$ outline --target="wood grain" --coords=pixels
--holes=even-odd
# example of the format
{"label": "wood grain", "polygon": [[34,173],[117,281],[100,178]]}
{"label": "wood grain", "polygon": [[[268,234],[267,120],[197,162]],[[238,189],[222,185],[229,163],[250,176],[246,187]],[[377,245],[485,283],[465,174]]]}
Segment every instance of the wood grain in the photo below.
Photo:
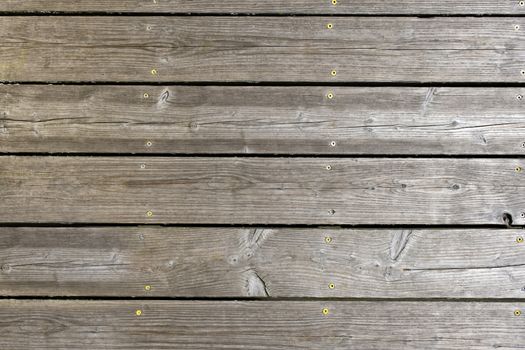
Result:
{"label": "wood grain", "polygon": [[148,152],[158,154],[315,154],[345,155],[360,154],[401,154],[488,155],[495,154],[525,155],[525,123],[523,119],[525,88],[515,88],[309,87],[228,87],[206,86],[118,86],[0,85],[0,152],[129,153],[144,153],[144,140],[152,140],[155,144]]}
{"label": "wood grain", "polygon": [[[392,349],[407,350],[428,348],[457,350],[470,349],[517,349],[522,346],[525,336],[519,331],[525,323],[523,316],[514,316],[514,311],[522,307],[524,303],[502,302],[495,303],[433,302],[292,301],[143,301],[30,301],[0,300],[1,333],[0,346],[4,349],[16,350],[105,349],[278,349]],[[321,314],[324,307],[330,311],[328,315]],[[135,316],[136,310],[141,310],[141,316]]]}
{"label": "wood grain", "polygon": [[0,221],[6,223],[62,223],[66,222],[87,223],[137,223],[282,224],[417,224],[428,225],[503,224],[502,214],[509,213],[514,219],[514,224],[525,225],[523,199],[523,159],[477,159],[351,158],[297,158],[121,157],[38,157],[2,156],[0,160]]}
{"label": "wood grain", "polygon": [[275,0],[258,1],[254,0],[158,0],[154,1],[128,0],[115,1],[109,0],[85,0],[77,2],[73,2],[66,0],[23,0],[3,0],[0,4],[0,11],[35,12],[117,12],[136,13],[140,12],[161,13],[246,13],[263,14],[267,13],[278,14],[517,14],[525,14],[525,7],[520,5],[519,1],[511,0],[481,0],[477,1],[457,0],[442,0],[438,1],[422,0],[401,0],[397,1],[375,0],[339,0],[335,6],[328,0],[295,0],[291,2],[286,2]]}
{"label": "wood grain", "polygon": [[353,17],[186,17],[121,17],[13,16],[3,18],[0,28],[0,81],[35,81],[54,82],[58,81],[111,82],[251,82],[255,81],[276,82],[525,82],[523,60],[525,56],[525,42],[522,38],[525,18],[467,18]]}
{"label": "wood grain", "polygon": [[357,229],[353,230],[332,228],[318,229],[159,227],[108,227],[62,228],[2,227],[0,231],[0,296],[184,297],[275,297],[442,298],[523,298],[525,282],[525,243],[518,243],[523,234],[519,230],[483,229],[456,230],[440,229]]}

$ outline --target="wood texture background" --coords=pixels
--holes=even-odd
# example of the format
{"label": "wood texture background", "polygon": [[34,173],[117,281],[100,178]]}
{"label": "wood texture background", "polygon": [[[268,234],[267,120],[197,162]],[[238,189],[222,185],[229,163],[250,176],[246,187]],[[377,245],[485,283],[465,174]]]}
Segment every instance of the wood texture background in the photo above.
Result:
{"label": "wood texture background", "polygon": [[297,0],[286,2],[271,0],[82,0],[3,0],[0,9],[0,350],[150,349],[330,349],[451,350],[520,349],[524,347],[525,277],[525,194],[523,180],[525,173],[525,40],[525,1],[407,0]]}
{"label": "wood texture background", "polygon": [[[521,40],[525,26],[525,18],[488,18],[334,17],[327,18],[317,17],[150,17],[14,16],[3,18],[0,30],[0,81],[28,82],[32,81],[163,82],[254,82],[458,82],[524,82],[525,41]],[[333,29],[327,29],[327,24],[333,24]],[[338,75],[332,76],[332,70],[336,70]]]}
{"label": "wood texture background", "polygon": [[[2,300],[0,304],[1,332],[0,347],[11,350],[104,349],[258,349],[394,349],[402,350],[427,348],[459,350],[468,349],[519,349],[522,345],[525,337],[521,331],[525,318],[514,316],[514,311],[524,306],[522,302],[475,303],[453,302],[276,301],[267,302],[257,301],[51,301],[24,301]],[[330,311],[328,315],[321,314],[324,307]],[[136,316],[136,310],[142,310],[141,316]]]}
{"label": "wood texture background", "polygon": [[484,229],[359,229],[353,230],[333,228],[317,229],[259,228],[143,227],[24,228],[6,227],[0,229],[0,295],[50,296],[145,297],[258,297],[430,298],[522,298],[525,294],[525,243],[518,243],[523,234],[522,230]]}
{"label": "wood texture background", "polygon": [[[249,87],[189,86],[124,86],[0,85],[0,152],[135,153],[163,154],[170,153],[193,154],[267,154],[386,155],[390,154],[483,155],[525,155],[525,123],[523,119],[525,88],[375,87]],[[145,139],[154,143],[149,150],[144,147]]]}
{"label": "wood texture background", "polygon": [[509,213],[514,219],[514,224],[521,225],[525,224],[523,198],[524,163],[522,159],[507,159],[491,158],[479,159],[299,158],[123,157],[36,157],[0,156],[0,190],[3,196],[0,206],[0,221],[12,223],[133,223],[278,224],[307,224],[430,225],[503,224],[502,214]]}
{"label": "wood texture background", "polygon": [[525,14],[525,6],[520,5],[520,1],[510,0],[481,0],[477,1],[457,0],[441,0],[437,2],[429,0],[401,0],[397,1],[377,0],[339,0],[335,6],[328,0],[297,0],[286,2],[275,0],[266,0],[262,1],[252,0],[155,0],[148,1],[138,0],[122,0],[117,2],[110,0],[86,0],[75,2],[64,0],[51,1],[47,0],[3,0],[0,4],[0,11],[45,12],[61,11],[70,12],[121,12],[134,13],[139,12],[164,13],[224,13],[285,14],[289,13],[300,14],[439,14],[495,14],[518,15]]}

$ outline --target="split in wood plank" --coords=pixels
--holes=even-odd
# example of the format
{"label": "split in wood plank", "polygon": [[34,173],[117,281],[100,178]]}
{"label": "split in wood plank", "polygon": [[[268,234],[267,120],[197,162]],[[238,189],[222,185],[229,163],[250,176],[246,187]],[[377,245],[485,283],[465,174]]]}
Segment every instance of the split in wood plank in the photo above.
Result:
{"label": "split in wood plank", "polygon": [[189,297],[303,297],[452,298],[521,298],[525,296],[525,244],[521,230],[475,229],[463,230],[387,229],[313,229],[165,227],[107,227],[61,228],[2,227],[0,231],[0,295],[4,296]]}
{"label": "split in wood plank", "polygon": [[[343,155],[362,154],[479,154],[483,155],[498,154],[525,155],[525,123],[523,119],[525,88],[443,88],[381,87],[229,87],[207,86],[114,86],[0,85],[0,152],[131,153],[172,154],[339,154]],[[152,140],[152,147],[144,148],[145,140]]]}
{"label": "split in wood plank", "polygon": [[[525,209],[523,204],[525,167],[522,159],[485,158],[481,159],[423,158],[312,158],[148,157],[40,157],[2,156],[0,160],[0,190],[2,194],[0,205],[0,223],[166,223],[189,224],[303,224],[432,225],[503,224],[503,215],[508,212],[517,226],[525,224]],[[154,147],[145,140],[145,147]]]}
{"label": "split in wood plank", "polygon": [[104,13],[113,12],[136,13],[144,12],[155,13],[218,13],[269,14],[409,14],[509,14],[525,14],[525,6],[519,0],[480,0],[476,1],[458,0],[442,0],[438,1],[420,0],[400,0],[396,1],[376,0],[340,0],[333,2],[333,0],[299,0],[289,1],[267,0],[263,1],[251,0],[190,0],[122,0],[117,2],[112,0],[85,0],[74,2],[67,0],[3,0],[0,4],[0,12],[100,12]]}
{"label": "split in wood plank", "polygon": [[371,349],[416,350],[428,348],[457,350],[508,349],[519,349],[525,340],[525,335],[520,331],[525,323],[525,316],[515,316],[515,312],[525,307],[524,303],[504,302],[490,303],[436,302],[290,301],[117,301],[62,301],[0,300],[0,348],[14,350],[62,350],[89,349],[93,350],[132,349],[283,349]]}
{"label": "split in wood plank", "polygon": [[130,82],[249,82],[256,81],[279,82],[525,82],[525,42],[523,38],[524,18],[477,18],[345,17],[187,17],[39,16],[3,17],[0,30],[0,81],[39,82],[61,81]]}

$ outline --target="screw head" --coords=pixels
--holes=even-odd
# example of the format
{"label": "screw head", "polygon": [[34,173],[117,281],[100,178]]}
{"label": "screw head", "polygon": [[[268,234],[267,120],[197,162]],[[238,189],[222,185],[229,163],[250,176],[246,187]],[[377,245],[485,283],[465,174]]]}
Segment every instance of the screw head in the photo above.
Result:
{"label": "screw head", "polygon": [[328,236],[326,236],[325,239],[325,243],[326,243],[328,244],[332,242],[332,237]]}
{"label": "screw head", "polygon": [[335,5],[333,6],[337,5],[338,1],[337,3],[337,0],[333,0],[331,1],[332,5]]}
{"label": "screw head", "polygon": [[514,28],[517,32],[520,28],[520,26],[519,25],[515,25]]}
{"label": "screw head", "polygon": [[515,169],[516,172],[521,172],[522,170],[523,169],[519,166],[516,166]]}
{"label": "screw head", "polygon": [[156,69],[152,69],[151,72],[151,74],[155,76],[156,74],[157,76],[158,72]]}
{"label": "screw head", "polygon": [[525,1],[519,1],[518,5],[519,3],[519,7],[520,5],[521,7],[525,6]]}
{"label": "screw head", "polygon": [[141,316],[142,314],[142,310],[138,309],[135,311],[135,315],[137,316]]}
{"label": "screw head", "polygon": [[330,92],[326,95],[328,99],[333,99],[334,98],[334,94],[331,92]]}
{"label": "screw head", "polygon": [[516,242],[519,243],[523,243],[524,241],[523,237],[521,236],[519,236],[516,238]]}
{"label": "screw head", "polygon": [[149,285],[145,285],[147,286],[144,286],[145,291],[150,291],[152,287]]}
{"label": "screw head", "polygon": [[336,76],[337,75],[337,71],[336,70],[332,70],[331,73],[332,76]]}
{"label": "screw head", "polygon": [[327,308],[323,308],[322,311],[323,316],[324,315],[328,315],[329,313],[329,309]]}
{"label": "screw head", "polygon": [[146,100],[147,99],[149,98],[149,94],[148,93],[144,93],[143,96]]}
{"label": "screw head", "polygon": [[328,211],[329,215],[333,216],[334,214],[335,216],[335,210],[331,209]]}
{"label": "screw head", "polygon": [[515,310],[514,313],[515,316],[520,316],[521,314],[521,310]]}
{"label": "screw head", "polygon": [[153,212],[151,211],[147,211],[146,214],[147,217],[152,217],[153,216]]}
{"label": "screw head", "polygon": [[146,167],[146,165],[145,164],[141,164],[140,167],[141,169],[145,169]]}
{"label": "screw head", "polygon": [[332,29],[333,28],[333,24],[331,23],[329,23],[326,25],[327,29]]}
{"label": "screw head", "polygon": [[333,283],[331,283],[328,285],[329,289],[335,289],[335,284]]}
{"label": "screw head", "polygon": [[152,141],[147,141],[145,145],[148,147],[151,147],[152,145]]}

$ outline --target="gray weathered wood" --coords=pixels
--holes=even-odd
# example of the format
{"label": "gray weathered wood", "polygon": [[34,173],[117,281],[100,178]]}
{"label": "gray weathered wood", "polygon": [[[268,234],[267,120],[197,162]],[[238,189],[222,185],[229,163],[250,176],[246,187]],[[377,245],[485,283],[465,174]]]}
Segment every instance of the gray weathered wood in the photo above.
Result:
{"label": "gray weathered wood", "polygon": [[[514,316],[514,311],[525,306],[520,302],[476,303],[453,302],[374,302],[352,301],[184,301],[32,301],[0,300],[0,348],[12,350],[137,349],[288,349],[389,349],[396,350],[445,349],[456,350],[515,349],[522,348],[525,336],[521,330],[525,322],[525,316]],[[324,308],[328,309],[328,316],[321,313]],[[141,310],[141,315],[136,317],[136,310]]]}
{"label": "gray weathered wood", "polygon": [[0,27],[0,81],[171,81],[206,82],[283,81],[310,82],[525,82],[525,42],[522,38],[525,18],[473,18],[341,17],[113,17],[15,16],[3,18]]}
{"label": "gray weathered wood", "polygon": [[525,122],[523,117],[525,88],[422,88],[400,87],[225,87],[203,86],[85,86],[31,85],[0,85],[0,152],[38,152],[143,153],[145,139],[153,140],[150,153],[249,154],[505,154],[525,155]]}
{"label": "gray weathered wood", "polygon": [[280,14],[284,13],[303,14],[525,14],[525,8],[516,0],[481,0],[477,1],[457,0],[442,0],[438,1],[424,0],[400,0],[396,1],[378,0],[339,0],[335,6],[330,0],[297,0],[291,1],[269,0],[260,1],[254,0],[153,0],[149,1],[139,0],[85,0],[74,2],[67,0],[3,0],[0,4],[0,11],[47,12],[55,11],[74,12],[122,12],[135,13],[139,12],[164,13],[267,13]]}
{"label": "gray weathered wood", "polygon": [[477,229],[457,230],[390,229],[381,230],[239,228],[113,227],[59,228],[4,227],[0,229],[0,296],[99,296],[190,297],[367,297],[390,298],[521,298],[525,296],[525,245],[517,239],[524,236],[520,230]]}
{"label": "gray weathered wood", "polygon": [[522,159],[464,159],[312,158],[294,158],[124,157],[36,157],[2,156],[0,160],[0,222],[20,223],[25,222],[51,223],[62,222],[95,223],[161,223],[298,224],[503,224],[502,214],[507,211],[514,219],[515,224],[525,225],[524,187],[525,165]]}

